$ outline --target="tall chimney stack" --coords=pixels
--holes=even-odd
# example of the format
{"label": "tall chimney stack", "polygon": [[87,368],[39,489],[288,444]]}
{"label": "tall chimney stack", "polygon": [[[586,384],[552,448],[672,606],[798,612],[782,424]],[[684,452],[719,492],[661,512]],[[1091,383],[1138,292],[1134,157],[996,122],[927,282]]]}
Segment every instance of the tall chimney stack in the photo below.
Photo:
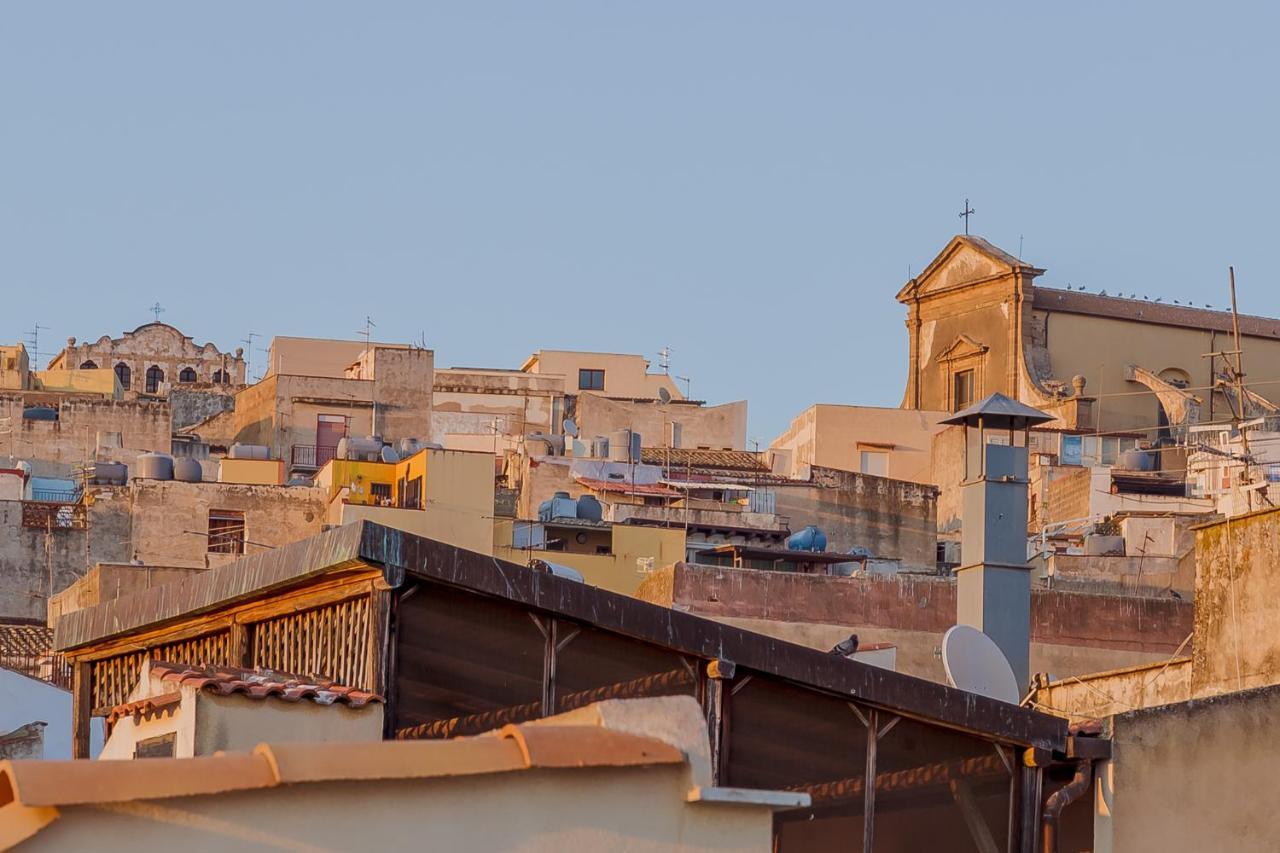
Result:
{"label": "tall chimney stack", "polygon": [[1001,394],[997,393],[941,422],[965,427],[964,458],[965,474],[961,485],[962,507],[962,541],[961,566],[957,570],[957,622],[980,629],[996,643],[1009,661],[1021,691],[1029,687],[1029,666],[1031,573],[1026,554],[1028,507],[1028,433],[1030,426],[1051,421],[1053,417]]}

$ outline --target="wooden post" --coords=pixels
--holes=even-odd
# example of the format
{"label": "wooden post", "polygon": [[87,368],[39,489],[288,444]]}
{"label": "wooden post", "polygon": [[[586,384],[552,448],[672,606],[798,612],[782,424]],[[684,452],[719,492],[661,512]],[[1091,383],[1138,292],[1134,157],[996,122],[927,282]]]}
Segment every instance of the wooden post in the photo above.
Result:
{"label": "wooden post", "polygon": [[712,659],[706,666],[706,679],[704,704],[709,736],[712,785],[722,786],[727,776],[729,705],[725,682],[733,679],[736,667],[732,661],[720,659]]}
{"label": "wooden post", "polygon": [[879,712],[873,709],[868,711],[867,726],[866,761],[864,783],[864,802],[863,853],[871,853],[874,848],[875,793],[877,772],[877,752]]}
{"label": "wooden post", "polygon": [[540,621],[539,625],[544,636],[544,653],[541,704],[542,717],[547,717],[556,713],[556,669],[558,622],[555,618],[548,617],[544,623]]}
{"label": "wooden post", "polygon": [[249,636],[250,626],[237,620],[233,620],[228,627],[228,662],[231,667],[252,668],[253,664],[249,642]]}
{"label": "wooden post", "polygon": [[92,664],[84,661],[74,661],[73,669],[72,696],[73,700],[72,727],[72,757],[79,759],[90,759],[90,742],[92,699]]}

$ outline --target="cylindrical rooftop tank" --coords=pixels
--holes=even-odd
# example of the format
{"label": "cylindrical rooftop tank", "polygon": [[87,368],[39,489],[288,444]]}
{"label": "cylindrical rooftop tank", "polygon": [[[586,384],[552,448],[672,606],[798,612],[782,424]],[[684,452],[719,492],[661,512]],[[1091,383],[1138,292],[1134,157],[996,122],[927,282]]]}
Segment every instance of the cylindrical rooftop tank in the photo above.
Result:
{"label": "cylindrical rooftop tank", "polygon": [[609,438],[608,445],[608,460],[626,463],[632,461],[630,454],[632,443],[632,430],[625,428],[614,431]]}
{"label": "cylindrical rooftop tank", "polygon": [[787,538],[785,544],[788,549],[798,551],[823,552],[827,549],[828,541],[823,531],[814,525],[809,525]]}
{"label": "cylindrical rooftop tank", "polygon": [[167,454],[147,452],[139,455],[137,459],[136,472],[136,479],[172,480],[174,472],[174,462],[173,457]]}
{"label": "cylindrical rooftop tank", "polygon": [[592,495],[583,495],[578,498],[577,505],[577,516],[579,519],[598,522],[602,520],[603,510],[601,503]]}
{"label": "cylindrical rooftop tank", "polygon": [[201,482],[203,478],[202,466],[198,460],[188,457],[180,457],[173,460],[173,476],[177,481],[192,483]]}
{"label": "cylindrical rooftop tank", "polygon": [[57,409],[49,406],[38,405],[25,408],[22,414],[23,420],[36,421],[58,421],[58,413]]}
{"label": "cylindrical rooftop tank", "polygon": [[382,441],[377,437],[360,437],[348,436],[340,440],[336,451],[338,458],[351,460],[376,461],[381,460]]}
{"label": "cylindrical rooftop tank", "polygon": [[127,482],[128,474],[128,468],[124,463],[94,462],[93,483],[100,485],[123,485]]}
{"label": "cylindrical rooftop tank", "polygon": [[270,458],[269,447],[262,445],[258,445],[235,443],[229,448],[228,456],[233,459],[262,460],[266,460]]}

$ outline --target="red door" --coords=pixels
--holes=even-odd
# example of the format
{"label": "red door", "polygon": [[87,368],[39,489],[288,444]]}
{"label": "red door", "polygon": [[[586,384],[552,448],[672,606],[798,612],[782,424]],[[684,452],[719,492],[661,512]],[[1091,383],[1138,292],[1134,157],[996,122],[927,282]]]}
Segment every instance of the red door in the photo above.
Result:
{"label": "red door", "polygon": [[347,416],[322,414],[318,416],[316,434],[316,467],[322,466],[336,455],[336,450],[339,440],[347,435]]}

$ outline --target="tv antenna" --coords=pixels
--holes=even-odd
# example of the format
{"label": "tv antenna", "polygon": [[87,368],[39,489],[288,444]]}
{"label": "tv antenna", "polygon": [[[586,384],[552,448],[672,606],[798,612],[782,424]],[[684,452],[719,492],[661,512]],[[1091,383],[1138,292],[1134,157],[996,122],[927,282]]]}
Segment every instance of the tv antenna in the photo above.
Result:
{"label": "tv antenna", "polygon": [[670,375],[670,357],[673,350],[670,346],[664,346],[658,351],[659,365],[664,374]]}
{"label": "tv antenna", "polygon": [[685,383],[686,387],[685,394],[686,399],[692,399],[691,390],[691,378],[684,376],[675,376],[676,379]]}
{"label": "tv antenna", "polygon": [[372,329],[376,327],[376,323],[372,320],[370,316],[366,315],[364,327],[358,332],[364,336],[365,345],[366,343],[366,350],[370,344]]}
{"label": "tv antenna", "polygon": [[30,342],[31,348],[29,356],[29,361],[38,364],[40,357],[38,346],[39,331],[43,330],[47,331],[50,327],[43,326],[37,322],[27,336],[27,340]]}
{"label": "tv antenna", "polygon": [[246,345],[245,354],[246,352],[245,363],[246,370],[245,373],[247,378],[250,374],[250,370],[254,339],[261,336],[259,333],[251,331],[240,341]]}

